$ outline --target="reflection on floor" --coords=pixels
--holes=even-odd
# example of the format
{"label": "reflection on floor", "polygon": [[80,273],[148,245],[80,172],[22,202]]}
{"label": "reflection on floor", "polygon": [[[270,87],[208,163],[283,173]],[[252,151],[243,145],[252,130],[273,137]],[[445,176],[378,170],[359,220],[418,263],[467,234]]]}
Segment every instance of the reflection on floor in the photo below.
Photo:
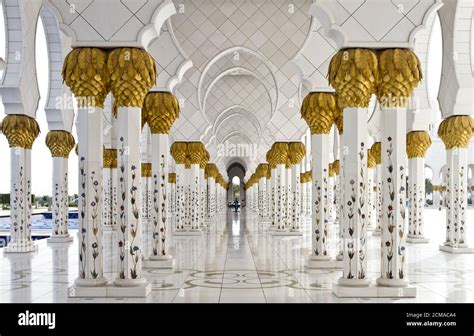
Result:
{"label": "reflection on floor", "polygon": [[[426,233],[430,240],[429,244],[408,244],[408,278],[417,288],[417,297],[413,299],[339,299],[331,293],[332,284],[342,275],[340,270],[307,270],[304,266],[305,259],[310,253],[310,220],[305,220],[303,237],[274,237],[266,232],[266,224],[259,223],[253,215],[230,212],[215,225],[210,232],[200,237],[172,237],[171,252],[177,257],[177,268],[173,271],[144,269],[143,274],[151,281],[153,290],[147,298],[111,299],[92,299],[68,298],[68,288],[77,276],[77,239],[70,245],[47,245],[45,240],[40,241],[38,254],[30,256],[0,254],[0,267],[2,274],[0,281],[0,302],[166,302],[170,303],[197,302],[205,303],[244,302],[316,302],[474,302],[474,255],[455,255],[438,251],[438,246],[444,239],[444,211],[426,210]],[[380,264],[380,238],[369,236],[368,275],[374,280],[378,275]],[[111,281],[114,277],[115,258],[112,248],[114,244],[114,232],[105,232],[104,250],[108,259],[106,275]],[[469,210],[467,223],[471,224],[468,230],[468,242],[474,245],[474,210]],[[330,225],[331,241],[336,241],[337,225]],[[337,253],[337,244],[329,246],[332,254]]]}

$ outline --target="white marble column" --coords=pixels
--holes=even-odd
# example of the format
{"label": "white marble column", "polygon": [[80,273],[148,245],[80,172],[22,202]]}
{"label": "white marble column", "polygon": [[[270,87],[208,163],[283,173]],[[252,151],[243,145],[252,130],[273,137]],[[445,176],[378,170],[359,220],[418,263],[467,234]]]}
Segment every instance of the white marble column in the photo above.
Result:
{"label": "white marble column", "polygon": [[[142,268],[142,251],[141,232],[142,228],[141,207],[141,195],[142,191],[140,153],[141,115],[141,107],[118,106],[117,111],[117,121],[118,141],[117,145],[118,153],[118,206],[119,210],[118,215],[118,274],[113,285],[120,287],[143,287],[147,284],[147,280],[141,276]],[[150,292],[146,288],[143,293]]]}
{"label": "white marble column", "polygon": [[440,245],[440,250],[452,253],[474,253],[474,249],[467,244],[466,237],[467,226],[466,221],[467,195],[467,148],[456,147],[446,150],[447,162],[446,178],[447,182],[445,195],[446,201],[446,240],[443,245]]}
{"label": "white marble column", "polygon": [[373,156],[376,164],[374,168],[374,172],[375,206],[376,210],[375,213],[376,225],[374,230],[372,233],[373,236],[380,236],[382,229],[383,214],[382,201],[382,155],[381,142],[377,142],[372,145],[371,150]]}
{"label": "white marble column", "polygon": [[367,152],[368,166],[367,177],[368,175],[367,186],[367,214],[368,218],[367,223],[367,230],[374,230],[376,226],[376,216],[375,207],[374,200],[375,202],[374,181],[375,173],[374,169],[375,165],[375,159],[374,159],[370,149]]}
{"label": "white marble column", "polygon": [[31,206],[32,202],[31,197],[31,150],[34,141],[38,135],[40,130],[36,120],[25,115],[7,115],[2,122],[2,132],[7,138],[10,148],[10,218],[11,222],[10,227],[10,241],[7,246],[2,249],[6,253],[16,253],[33,252],[37,250],[37,245],[33,242],[31,234]]}
{"label": "white marble column", "polygon": [[261,172],[263,173],[261,175],[259,172],[258,188],[259,216],[259,220],[265,220],[266,218],[267,208],[266,203],[267,205],[267,189],[266,182],[267,184],[266,177],[266,170]]}
{"label": "white marble column", "polygon": [[11,226],[10,241],[7,246],[2,249],[6,253],[20,253],[36,251],[38,247],[33,241],[31,235],[31,149],[19,147],[10,147],[10,154],[11,161],[10,170],[11,174],[10,187],[10,210]]}
{"label": "white marble column", "polygon": [[406,249],[405,245],[406,241],[406,169],[407,165],[406,144],[406,109],[402,108],[387,108],[382,110],[383,115],[382,132],[382,162],[381,166],[382,172],[382,216],[381,255],[381,276],[377,279],[377,283],[382,286],[393,287],[405,287],[409,284],[406,275]]}
{"label": "white marble column", "polygon": [[168,247],[170,220],[170,216],[168,212],[168,204],[170,195],[168,193],[169,140],[168,134],[160,129],[151,128],[152,133],[151,137],[152,141],[151,159],[152,161],[151,169],[152,169],[151,175],[152,207],[151,205],[152,228],[150,231],[152,243],[152,247],[151,252],[148,258],[144,263],[145,267],[156,268],[169,268],[173,266],[173,257],[168,254]]}
{"label": "white marble column", "polygon": [[291,171],[291,188],[290,192],[292,195],[292,202],[291,207],[292,211],[291,218],[291,225],[290,232],[301,232],[301,219],[302,211],[301,194],[302,190],[301,177],[301,163],[297,164],[292,164]]}
{"label": "white marble column", "polygon": [[51,237],[48,239],[48,243],[61,243],[73,241],[73,237],[68,233],[68,207],[69,209],[68,200],[68,158],[57,156],[53,158],[53,178],[52,176],[53,186],[52,188],[53,194],[52,220],[53,224]]}
{"label": "white marble column", "polygon": [[112,191],[111,193],[112,185],[112,176],[110,166],[108,162],[106,162],[106,153],[107,149],[104,149],[103,167],[102,174],[103,179],[102,183],[103,187],[102,189],[103,207],[103,228],[110,228],[112,225],[112,213],[113,209],[112,204]]}
{"label": "white marble column", "polygon": [[302,142],[289,142],[289,157],[291,165],[291,170],[288,179],[290,183],[288,192],[291,196],[290,217],[290,223],[289,230],[294,234],[302,234],[301,225],[302,208],[301,197],[301,191],[302,187],[301,180],[301,164],[306,154],[306,148]]}
{"label": "white marble column", "polygon": [[176,207],[176,173],[169,172],[168,176],[168,180],[170,193],[169,200],[169,215],[170,223],[171,227],[175,227]]}
{"label": "white marble column", "polygon": [[338,285],[342,286],[355,287],[368,286],[370,281],[367,277],[367,193],[367,122],[368,118],[367,113],[367,108],[349,107],[344,109],[343,114],[344,132],[343,149],[342,153],[343,184],[341,187],[342,200],[343,204],[341,216],[341,220],[343,229],[343,275],[338,281]]}
{"label": "white marble column", "polygon": [[152,243],[151,238],[151,228],[152,208],[153,204],[152,199],[152,170],[151,163],[141,162],[141,181],[142,185],[141,202],[142,231],[142,258],[144,258],[150,254],[151,247]]}
{"label": "white marble column", "polygon": [[105,285],[107,281],[103,275],[102,222],[103,201],[101,192],[102,186],[102,171],[103,149],[102,125],[103,121],[102,116],[103,112],[102,108],[96,107],[83,107],[78,109],[77,125],[79,168],[79,188],[78,192],[79,196],[78,208],[79,212],[79,239],[78,243],[79,249],[79,276],[75,281],[76,288],[75,291],[77,295],[81,287],[93,287]]}
{"label": "white marble column", "polygon": [[334,171],[332,167],[332,163],[329,163],[328,172],[329,173],[328,178],[328,188],[327,207],[328,211],[327,213],[328,215],[327,220],[332,223],[335,222],[336,218],[335,201],[335,176]]}
{"label": "white marble column", "polygon": [[60,243],[69,242],[73,240],[72,236],[68,233],[68,157],[75,144],[74,138],[70,132],[62,130],[51,130],[46,137],[46,145],[51,151],[53,163],[52,186],[52,234],[47,243]]}
{"label": "white marble column", "polygon": [[412,243],[429,243],[428,239],[424,237],[424,217],[425,195],[425,190],[424,157],[431,143],[431,139],[428,133],[424,131],[412,131],[407,134],[407,148],[409,175],[408,178],[408,191],[409,199],[408,203],[409,207],[409,224],[407,238],[407,242]]}
{"label": "white marble column", "polygon": [[186,176],[186,172],[185,165],[177,162],[176,165],[176,226],[175,233],[181,232],[185,230],[186,218]]}
{"label": "white marble column", "polygon": [[275,204],[276,232],[285,232],[286,230],[284,216],[284,211],[283,207],[285,206],[283,193],[284,193],[286,169],[285,167],[285,163],[279,163],[276,165],[275,188]]}
{"label": "white marble column", "polygon": [[328,230],[327,209],[324,205],[327,200],[328,188],[328,165],[329,161],[328,144],[328,134],[312,134],[311,140],[312,158],[312,254],[308,261],[308,267],[315,268],[323,267],[331,258],[328,253]]}

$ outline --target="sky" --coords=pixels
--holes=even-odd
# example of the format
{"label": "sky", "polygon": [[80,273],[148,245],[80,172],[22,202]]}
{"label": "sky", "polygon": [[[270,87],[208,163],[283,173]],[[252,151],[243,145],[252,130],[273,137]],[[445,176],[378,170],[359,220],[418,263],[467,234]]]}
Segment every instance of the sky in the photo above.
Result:
{"label": "sky", "polygon": [[[46,117],[44,109],[48,86],[48,62],[46,42],[41,18],[38,22],[36,41],[36,59],[38,83],[41,97],[36,115],[41,131],[33,146],[32,155],[32,193],[36,195],[51,195],[52,185],[51,179],[52,173],[52,163],[50,151],[45,144],[45,138],[48,131]],[[436,18],[432,32],[429,55],[430,64],[428,69],[430,81],[428,84],[428,91],[433,102],[437,104],[437,96],[441,73],[442,53],[442,49],[441,30],[438,18]],[[10,193],[10,156],[8,143],[4,135],[0,135],[0,157],[5,159],[0,166],[0,193]],[[72,151],[69,158],[69,194],[77,193],[77,155]],[[5,35],[3,11],[0,5],[0,57],[5,58]],[[0,104],[0,119],[5,117],[3,104]],[[75,128],[73,126],[73,135],[77,139]],[[0,76],[4,75],[0,71]]]}

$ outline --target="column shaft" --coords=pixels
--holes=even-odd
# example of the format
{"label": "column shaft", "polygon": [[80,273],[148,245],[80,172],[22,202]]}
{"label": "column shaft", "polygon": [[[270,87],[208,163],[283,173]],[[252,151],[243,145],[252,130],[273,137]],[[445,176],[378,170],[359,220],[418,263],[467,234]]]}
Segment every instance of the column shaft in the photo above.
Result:
{"label": "column shaft", "polygon": [[387,108],[382,111],[383,115],[382,140],[382,195],[382,216],[381,257],[381,275],[377,280],[378,284],[384,286],[407,286],[406,273],[406,251],[405,247],[406,233],[406,210],[405,206],[406,196],[406,173],[405,173],[407,161],[406,146],[406,109],[400,108]]}
{"label": "column shaft", "polygon": [[366,242],[367,220],[367,134],[367,108],[345,108],[343,112],[344,134],[344,145],[342,153],[343,185],[341,190],[343,197],[343,204],[341,216],[343,231],[343,275],[339,280],[339,284],[349,286],[364,286],[369,284],[369,280],[366,278],[367,266],[367,249]]}

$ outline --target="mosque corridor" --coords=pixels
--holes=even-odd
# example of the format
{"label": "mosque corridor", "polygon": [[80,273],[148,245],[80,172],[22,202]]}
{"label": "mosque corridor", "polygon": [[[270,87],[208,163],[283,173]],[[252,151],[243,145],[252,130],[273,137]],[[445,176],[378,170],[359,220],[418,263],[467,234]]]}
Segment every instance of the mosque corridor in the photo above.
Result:
{"label": "mosque corridor", "polygon": [[[142,302],[159,303],[203,303],[252,302],[256,303],[301,302],[305,303],[342,302],[472,302],[474,298],[474,261],[471,255],[446,254],[436,248],[443,238],[443,213],[433,209],[426,209],[429,244],[408,244],[410,255],[407,266],[410,283],[417,287],[417,298],[379,298],[374,299],[354,298],[338,298],[332,294],[332,285],[340,277],[341,271],[336,269],[306,269],[304,260],[310,253],[310,221],[305,217],[302,237],[277,237],[267,232],[268,224],[260,222],[254,214],[245,211],[238,213],[229,211],[214,223],[209,231],[201,236],[173,236],[169,249],[176,257],[176,266],[174,270],[143,269],[143,275],[152,283],[152,293],[145,298],[89,298],[67,297],[77,273],[77,239],[68,244],[46,244],[46,240],[38,240],[39,253],[26,255],[1,254],[0,265],[4,275],[0,281],[0,302],[77,302],[138,303]],[[118,256],[113,253],[117,234],[112,230],[104,232],[104,258],[108,258],[105,274],[109,281],[113,281],[116,271]],[[378,274],[380,259],[379,237],[370,235],[368,239],[368,276],[375,280]],[[329,224],[329,237],[336,237],[338,225]],[[468,222],[474,220],[474,210],[468,210]],[[330,246],[330,253],[337,254],[337,246]]]}

